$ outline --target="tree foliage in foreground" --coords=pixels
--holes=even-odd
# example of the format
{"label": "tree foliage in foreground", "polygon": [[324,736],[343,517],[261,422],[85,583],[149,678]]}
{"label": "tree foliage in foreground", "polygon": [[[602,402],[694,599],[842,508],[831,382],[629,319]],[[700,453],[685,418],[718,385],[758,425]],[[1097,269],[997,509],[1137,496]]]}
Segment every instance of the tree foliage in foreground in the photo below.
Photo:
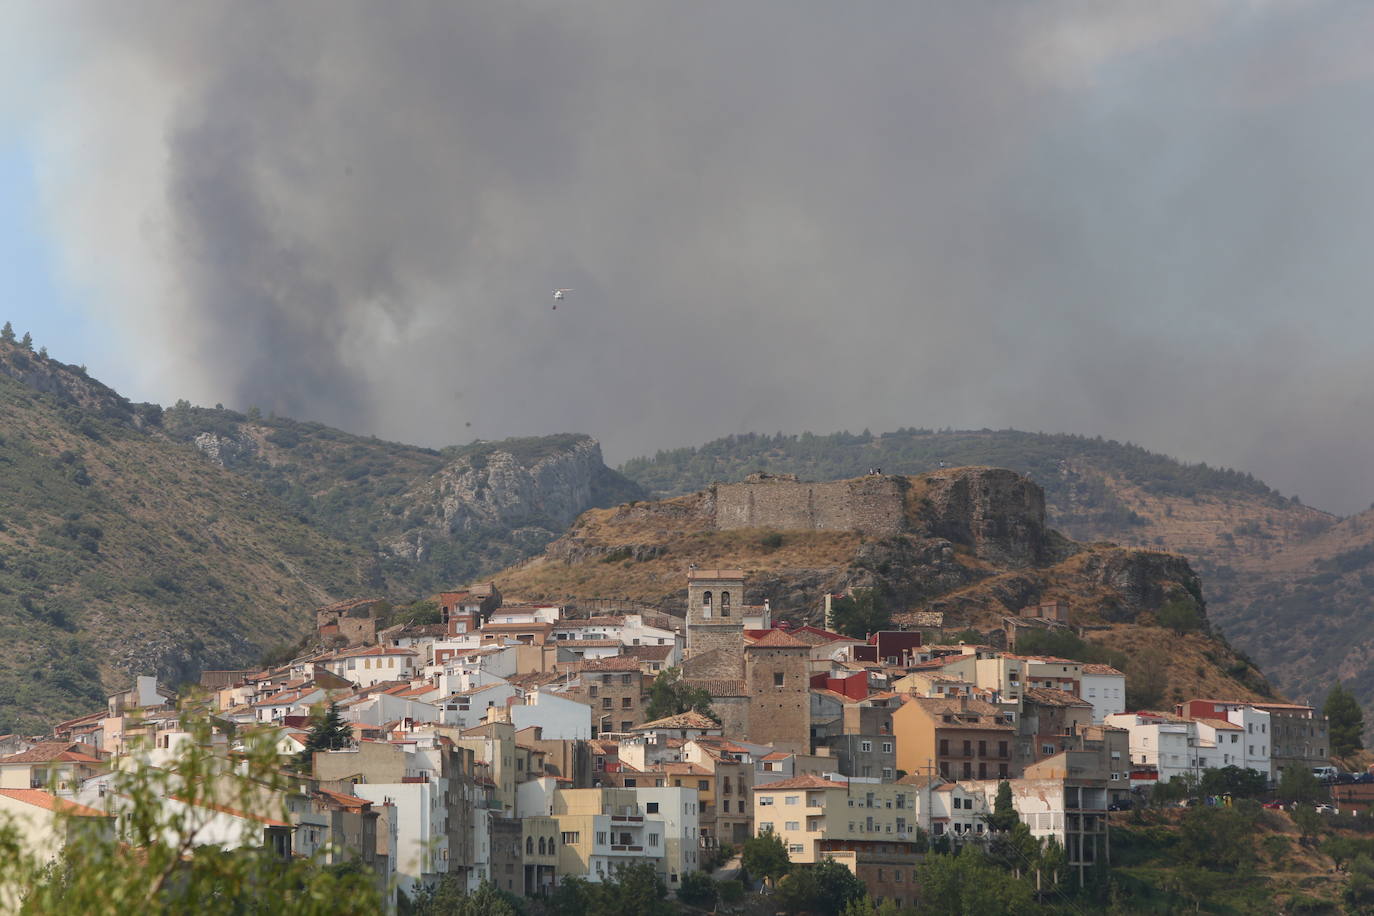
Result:
{"label": "tree foliage in foreground", "polygon": [[[373,875],[362,869],[325,868],[320,862],[278,855],[263,845],[261,819],[288,821],[285,800],[294,787],[292,778],[282,771],[272,733],[249,735],[232,760],[214,744],[210,719],[194,711],[183,710],[183,727],[191,736],[177,756],[160,768],[141,763],[116,772],[106,800],[115,807],[110,818],[84,817],[59,810],[54,815],[54,829],[68,840],[56,861],[46,861],[12,829],[0,833],[0,908],[35,914],[138,914],[286,914],[292,916],[377,913],[382,905]],[[218,815],[211,805],[251,813],[236,848],[201,844],[207,822]],[[147,747],[136,747],[129,760],[137,760]]]}

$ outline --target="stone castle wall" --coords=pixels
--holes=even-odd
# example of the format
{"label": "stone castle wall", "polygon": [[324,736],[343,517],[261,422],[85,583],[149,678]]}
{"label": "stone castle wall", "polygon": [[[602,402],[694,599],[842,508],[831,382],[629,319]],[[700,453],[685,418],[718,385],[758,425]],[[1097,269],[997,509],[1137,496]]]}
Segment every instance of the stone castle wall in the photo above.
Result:
{"label": "stone castle wall", "polygon": [[854,479],[829,482],[802,482],[791,478],[758,476],[740,483],[717,485],[715,492],[716,527],[720,530],[743,528],[773,528],[787,530],[852,530],[870,534],[890,534],[902,530],[904,523],[904,479],[876,474]]}

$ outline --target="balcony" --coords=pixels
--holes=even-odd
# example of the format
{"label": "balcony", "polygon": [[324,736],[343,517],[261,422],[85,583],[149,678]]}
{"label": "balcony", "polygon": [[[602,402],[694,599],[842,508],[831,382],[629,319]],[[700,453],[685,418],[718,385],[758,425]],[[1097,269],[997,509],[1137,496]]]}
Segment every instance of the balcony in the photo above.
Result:
{"label": "balcony", "polygon": [[631,854],[642,854],[644,851],[644,846],[640,845],[622,845],[616,844],[609,847],[614,852],[619,852]]}
{"label": "balcony", "polygon": [[641,823],[645,820],[642,815],[613,814],[609,816],[612,823]]}

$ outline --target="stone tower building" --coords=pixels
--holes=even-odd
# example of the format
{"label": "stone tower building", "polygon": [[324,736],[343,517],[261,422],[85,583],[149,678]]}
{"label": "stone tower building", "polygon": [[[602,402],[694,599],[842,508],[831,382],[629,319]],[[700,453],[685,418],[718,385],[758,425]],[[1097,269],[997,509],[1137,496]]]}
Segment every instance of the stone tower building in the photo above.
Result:
{"label": "stone tower building", "polygon": [[810,704],[809,671],[810,645],[780,630],[772,629],[745,647],[743,652],[746,689],[749,696],[748,732],[749,740],[802,754],[810,753]]}
{"label": "stone tower building", "polygon": [[693,569],[688,572],[687,641],[686,650],[687,657],[718,648],[739,652],[743,643],[744,601],[744,572],[737,569]]}

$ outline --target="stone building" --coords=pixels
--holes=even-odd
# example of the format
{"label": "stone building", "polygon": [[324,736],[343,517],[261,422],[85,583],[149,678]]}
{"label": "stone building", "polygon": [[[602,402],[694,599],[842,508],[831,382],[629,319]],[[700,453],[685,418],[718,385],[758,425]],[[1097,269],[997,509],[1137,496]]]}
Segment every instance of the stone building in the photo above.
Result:
{"label": "stone building", "polygon": [[739,650],[742,646],[744,594],[744,572],[737,569],[693,569],[688,571],[687,657],[715,649]]}
{"label": "stone building", "polygon": [[614,656],[580,663],[580,685],[566,690],[565,695],[590,705],[592,709],[593,736],[627,732],[644,723],[645,697],[648,685],[645,679],[638,658]]}
{"label": "stone building", "polygon": [[772,629],[746,646],[743,651],[745,682],[749,695],[748,734],[751,741],[798,753],[810,753],[810,700],[809,671],[810,645],[780,630]]}

